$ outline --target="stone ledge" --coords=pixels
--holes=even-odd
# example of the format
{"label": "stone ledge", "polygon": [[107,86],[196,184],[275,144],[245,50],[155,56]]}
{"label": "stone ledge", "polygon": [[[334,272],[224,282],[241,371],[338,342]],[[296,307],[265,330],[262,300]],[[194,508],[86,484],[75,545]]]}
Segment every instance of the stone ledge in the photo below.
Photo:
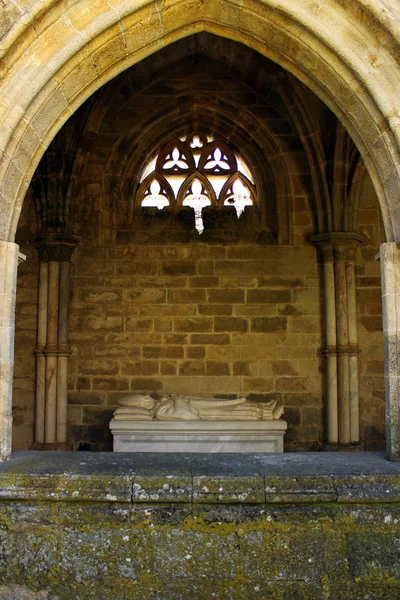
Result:
{"label": "stone ledge", "polygon": [[42,452],[17,452],[11,460],[0,465],[0,528],[2,551],[0,566],[0,597],[45,600],[98,600],[104,598],[139,600],[209,599],[230,600],[238,599],[311,600],[370,598],[391,600],[400,597],[400,560],[398,550],[400,515],[400,464],[387,461],[382,454],[301,453],[272,455],[196,454],[187,455]]}
{"label": "stone ledge", "polygon": [[234,454],[168,454],[160,454],[37,452],[15,452],[11,461],[0,464],[0,500],[125,503],[132,507],[136,504],[236,504],[240,505],[307,504],[333,503],[340,504],[366,504],[399,502],[400,496],[400,464],[387,461],[382,453],[339,454],[335,453],[261,454],[242,455]]}

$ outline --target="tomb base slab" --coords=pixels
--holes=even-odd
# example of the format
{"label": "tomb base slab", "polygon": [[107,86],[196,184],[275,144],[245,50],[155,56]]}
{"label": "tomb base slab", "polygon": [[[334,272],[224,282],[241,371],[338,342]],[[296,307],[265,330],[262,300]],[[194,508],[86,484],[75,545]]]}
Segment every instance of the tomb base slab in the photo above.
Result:
{"label": "tomb base slab", "polygon": [[266,421],[150,421],[117,420],[110,423],[114,441],[114,452],[173,452],[196,453],[256,453],[283,452],[283,438],[287,428],[287,424],[284,420]]}

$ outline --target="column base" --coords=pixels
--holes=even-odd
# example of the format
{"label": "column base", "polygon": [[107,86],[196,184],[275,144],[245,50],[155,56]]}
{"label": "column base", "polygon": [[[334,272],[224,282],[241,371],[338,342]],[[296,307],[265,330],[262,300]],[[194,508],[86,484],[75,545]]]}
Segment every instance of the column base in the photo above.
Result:
{"label": "column base", "polygon": [[70,451],[72,450],[72,446],[66,442],[64,443],[43,443],[35,442],[30,446],[30,450],[43,451]]}
{"label": "column base", "polygon": [[365,446],[364,442],[357,442],[359,443],[341,444],[331,444],[327,443],[323,445],[322,451],[325,452],[361,452],[365,451]]}

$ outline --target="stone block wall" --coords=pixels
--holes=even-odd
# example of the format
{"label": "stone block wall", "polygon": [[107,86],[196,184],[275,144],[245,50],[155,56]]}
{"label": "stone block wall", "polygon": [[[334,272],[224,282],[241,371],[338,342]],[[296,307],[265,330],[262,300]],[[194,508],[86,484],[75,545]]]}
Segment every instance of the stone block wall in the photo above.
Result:
{"label": "stone block wall", "polygon": [[15,345],[16,349],[14,367],[13,408],[13,449],[26,449],[33,442],[34,430],[36,363],[36,357],[34,351],[36,343],[37,300],[38,288],[38,264],[36,260],[36,249],[28,248],[27,260],[34,263],[34,269],[30,270],[31,264],[27,267],[20,265],[18,277],[18,295],[17,324],[15,336]]}
{"label": "stone block wall", "polygon": [[358,339],[361,352],[359,356],[360,366],[360,419],[366,450],[376,450],[384,448],[385,432],[385,393],[382,310],[381,279],[379,258],[379,246],[386,240],[384,232],[379,208],[371,182],[369,178],[365,178],[361,190],[358,216],[359,228],[364,237],[365,242],[358,250],[358,259],[356,269],[357,302],[358,322]]}
{"label": "stone block wall", "polygon": [[104,433],[119,398],[127,394],[140,392],[161,394],[171,392],[202,396],[242,395],[267,401],[273,398],[283,401],[290,430],[287,436],[287,446],[314,448],[321,440],[322,415],[321,334],[320,282],[315,248],[311,246],[212,245],[200,243],[179,244],[80,248],[76,250],[73,284],[71,335],[74,355],[70,360],[70,404],[71,436],[76,442],[85,438],[87,427],[93,428],[99,447],[103,447]]}
{"label": "stone block wall", "polygon": [[29,244],[35,227],[36,217],[33,204],[28,196],[20,218],[16,240],[26,257],[26,261],[21,263],[18,268],[17,283],[14,372],[12,412],[13,418],[12,447],[16,450],[29,448],[34,440],[35,404],[36,364],[36,356],[34,351],[37,337],[37,322],[39,275],[38,250]]}

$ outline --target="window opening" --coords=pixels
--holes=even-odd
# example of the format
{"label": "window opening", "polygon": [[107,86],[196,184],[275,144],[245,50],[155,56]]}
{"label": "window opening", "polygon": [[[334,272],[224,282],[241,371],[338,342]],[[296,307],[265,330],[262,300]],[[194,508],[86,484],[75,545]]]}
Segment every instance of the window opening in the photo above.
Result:
{"label": "window opening", "polygon": [[201,234],[204,230],[202,215],[202,210],[205,206],[209,206],[211,204],[210,200],[207,196],[202,184],[198,179],[194,179],[190,187],[190,192],[183,201],[183,206],[188,206],[194,209],[195,217],[195,224],[197,231]]}
{"label": "window opening", "polygon": [[152,207],[156,206],[157,208],[161,209],[169,205],[168,199],[165,195],[161,194],[161,186],[157,180],[153,180],[149,188],[150,193],[145,195],[142,201],[142,207]]}
{"label": "window opening", "polygon": [[224,202],[224,205],[233,205],[237,212],[239,218],[247,205],[252,205],[251,195],[250,191],[244,183],[240,179],[236,179],[229,189]]}
{"label": "window opening", "polygon": [[200,235],[204,230],[202,211],[207,206],[234,206],[239,218],[247,206],[253,205],[256,195],[254,178],[248,166],[227,144],[211,136],[198,132],[194,132],[187,136],[172,140],[163,147],[157,156],[152,158],[144,168],[140,180],[137,202],[143,207],[155,207],[162,209],[167,206],[188,206],[194,210],[196,228]]}

